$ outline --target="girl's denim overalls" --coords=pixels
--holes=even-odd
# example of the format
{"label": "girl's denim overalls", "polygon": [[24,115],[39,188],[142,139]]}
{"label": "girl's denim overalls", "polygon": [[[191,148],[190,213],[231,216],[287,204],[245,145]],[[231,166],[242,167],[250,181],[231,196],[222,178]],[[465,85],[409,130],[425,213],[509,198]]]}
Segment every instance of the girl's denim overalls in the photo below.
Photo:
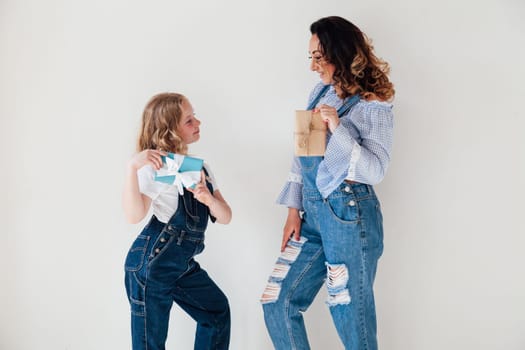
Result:
{"label": "girl's denim overalls", "polygon": [[[166,225],[154,216],[135,240],[128,253],[125,264],[125,285],[131,308],[132,345],[134,350],[151,350],[164,349],[168,331],[169,313],[174,301],[198,323],[195,338],[195,349],[227,349],[229,344],[230,330],[230,312],[227,298],[219,288],[193,258],[204,249],[204,232],[207,226],[209,211],[208,207],[194,199],[193,194],[184,189],[184,195],[180,195],[177,210]],[[207,182],[208,188],[212,191],[211,185]]]}
{"label": "girl's denim overalls", "polygon": [[[302,314],[310,305],[326,279],[328,293],[328,305],[338,334],[346,349],[359,350],[377,350],[376,327],[376,318],[373,289],[373,285],[378,260],[383,251],[383,239],[382,216],[379,203],[372,186],[366,184],[342,182],[327,198],[323,198],[316,186],[317,171],[322,157],[300,157],[303,183],[303,213],[300,242],[291,238],[286,248],[277,261],[275,268],[270,277],[267,289],[275,291],[275,299],[263,302],[265,321],[276,350],[301,350],[310,349]],[[312,103],[308,109],[312,109],[320,99],[321,93]]]}

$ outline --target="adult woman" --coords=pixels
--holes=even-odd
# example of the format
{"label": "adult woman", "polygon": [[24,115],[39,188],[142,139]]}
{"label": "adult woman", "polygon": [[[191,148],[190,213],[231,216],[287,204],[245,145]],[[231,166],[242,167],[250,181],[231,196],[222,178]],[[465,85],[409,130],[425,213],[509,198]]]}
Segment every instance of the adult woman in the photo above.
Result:
{"label": "adult woman", "polygon": [[289,178],[278,199],[278,203],[288,206],[289,210],[283,233],[281,253],[262,297],[266,325],[276,349],[310,349],[301,313],[308,308],[325,280],[328,288],[328,305],[340,339],[347,349],[377,349],[376,322],[373,288],[377,262],[383,251],[382,213],[372,185],[379,183],[383,178],[390,159],[393,123],[392,106],[388,101],[394,97],[393,85],[388,78],[388,64],[374,55],[372,46],[360,29],[345,19],[333,16],[320,19],[312,24],[309,51],[312,60],[311,70],[319,73],[321,82],[315,86],[310,96],[308,109],[318,109],[329,130],[325,157],[295,157]]}

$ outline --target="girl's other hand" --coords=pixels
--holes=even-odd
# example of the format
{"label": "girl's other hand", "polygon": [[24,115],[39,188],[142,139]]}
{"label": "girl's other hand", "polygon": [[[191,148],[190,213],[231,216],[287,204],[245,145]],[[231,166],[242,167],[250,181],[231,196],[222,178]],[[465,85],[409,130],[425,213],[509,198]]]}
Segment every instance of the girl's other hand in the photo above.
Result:
{"label": "girl's other hand", "polygon": [[162,160],[161,156],[166,156],[167,152],[156,150],[148,149],[135,154],[131,159],[129,163],[131,167],[137,170],[141,168],[146,165],[151,165],[155,170],[159,170],[162,166]]}
{"label": "girl's other hand", "polygon": [[206,184],[206,178],[205,174],[203,170],[201,170],[201,181],[198,183],[196,185],[193,189],[189,188],[186,189],[190,192],[194,194],[195,199],[209,207],[212,203],[214,199],[213,195],[212,194],[209,190]]}

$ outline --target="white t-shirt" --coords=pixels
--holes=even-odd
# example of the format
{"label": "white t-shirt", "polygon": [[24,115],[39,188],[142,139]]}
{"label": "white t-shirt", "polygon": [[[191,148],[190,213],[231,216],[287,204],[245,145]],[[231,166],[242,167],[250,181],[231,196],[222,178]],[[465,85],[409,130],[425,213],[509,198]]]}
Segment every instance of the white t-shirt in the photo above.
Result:
{"label": "white t-shirt", "polygon": [[[160,182],[154,180],[155,170],[149,164],[137,170],[138,182],[140,192],[152,199],[152,203],[153,213],[160,222],[167,223],[176,211],[178,206],[179,196],[178,188],[175,186]],[[218,189],[215,178],[208,165],[204,163],[208,175],[207,179],[211,184],[214,191]]]}

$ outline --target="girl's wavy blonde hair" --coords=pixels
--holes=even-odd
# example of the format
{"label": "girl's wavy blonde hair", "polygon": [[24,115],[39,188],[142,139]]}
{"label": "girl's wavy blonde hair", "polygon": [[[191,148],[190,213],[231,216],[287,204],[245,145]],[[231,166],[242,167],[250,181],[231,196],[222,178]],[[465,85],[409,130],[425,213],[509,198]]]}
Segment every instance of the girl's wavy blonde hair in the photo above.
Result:
{"label": "girl's wavy blonde hair", "polygon": [[363,32],[355,25],[343,18],[334,16],[319,19],[310,26],[311,33],[318,36],[320,43],[320,50],[325,60],[336,67],[333,75],[334,85],[340,89],[339,97],[344,98],[356,94],[367,100],[377,99],[385,101],[392,100],[395,94],[394,88],[388,77],[390,70],[388,63],[374,55],[372,43]]}
{"label": "girl's wavy blonde hair", "polygon": [[182,116],[182,110],[181,105],[183,101],[187,100],[185,96],[177,93],[161,93],[152,97],[147,104],[143,112],[141,125],[137,145],[138,152],[148,149],[153,149],[182,154],[186,154],[188,147],[176,133]]}

